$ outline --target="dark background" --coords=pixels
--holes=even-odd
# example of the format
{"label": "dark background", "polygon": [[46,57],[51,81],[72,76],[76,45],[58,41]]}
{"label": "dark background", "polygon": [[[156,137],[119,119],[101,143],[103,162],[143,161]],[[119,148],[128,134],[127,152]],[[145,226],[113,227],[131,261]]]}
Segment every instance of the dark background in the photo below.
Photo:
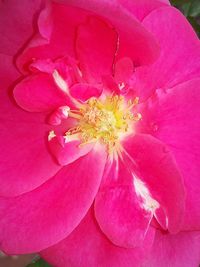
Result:
{"label": "dark background", "polygon": [[170,0],[171,4],[180,9],[182,13],[186,16],[189,21],[190,22],[200,38],[200,0]]}

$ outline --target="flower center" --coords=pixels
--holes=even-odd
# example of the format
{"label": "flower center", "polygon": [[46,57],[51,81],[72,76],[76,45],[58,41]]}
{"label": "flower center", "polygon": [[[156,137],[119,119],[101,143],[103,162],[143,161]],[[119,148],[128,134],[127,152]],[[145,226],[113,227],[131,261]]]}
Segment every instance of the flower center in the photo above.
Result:
{"label": "flower center", "polygon": [[126,102],[123,96],[114,95],[116,96],[107,96],[102,100],[94,98],[90,98],[85,104],[82,104],[79,110],[69,110],[69,117],[74,117],[77,121],[76,127],[69,129],[66,133],[66,138],[70,135],[78,134],[82,144],[89,143],[98,140],[108,146],[109,150],[112,150],[119,142],[120,137],[124,134],[128,132],[132,129],[132,122],[137,121],[141,119],[141,115],[139,113],[133,114],[132,110],[134,106],[138,104],[138,97],[131,101]]}

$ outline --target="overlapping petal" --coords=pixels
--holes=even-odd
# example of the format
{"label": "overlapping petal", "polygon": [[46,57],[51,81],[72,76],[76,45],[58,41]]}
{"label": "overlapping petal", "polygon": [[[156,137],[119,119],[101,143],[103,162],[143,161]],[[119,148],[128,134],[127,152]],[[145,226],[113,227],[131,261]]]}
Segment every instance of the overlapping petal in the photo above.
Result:
{"label": "overlapping petal", "polygon": [[73,6],[84,9],[95,14],[99,16],[111,24],[115,28],[119,35],[120,39],[118,53],[118,58],[125,57],[130,57],[136,65],[147,64],[151,63],[158,57],[159,53],[159,47],[156,41],[152,35],[138,22],[134,15],[129,12],[117,1],[113,1],[101,0],[102,1],[94,0],[89,0],[85,6],[85,0],[59,0],[56,2],[61,2]]}
{"label": "overlapping petal", "polygon": [[78,83],[80,84],[76,84],[70,88],[70,92],[71,96],[83,102],[87,101],[89,98],[93,97],[97,97],[97,98],[101,95],[102,91],[102,88],[96,87],[92,85],[85,83]]}
{"label": "overlapping petal", "polygon": [[[49,4],[45,6],[43,11],[40,15],[38,23],[39,32],[35,33],[34,37],[29,43],[21,55],[18,57],[17,62],[20,69],[27,71],[27,66],[35,59],[54,59],[68,55],[75,58],[75,51],[76,29],[78,25],[85,22],[88,13],[82,10],[65,5],[53,3],[49,3]],[[46,25],[48,25],[48,30],[47,32]]]}
{"label": "overlapping petal", "polygon": [[155,96],[145,105],[144,112],[146,119],[144,119],[143,131],[149,132],[166,143],[174,155],[183,176],[186,189],[186,211],[184,229],[200,230],[200,199],[199,170],[200,152],[199,154],[200,136],[199,126],[200,124],[200,113],[199,104],[200,98],[199,94],[200,80],[197,79],[186,82],[166,91],[158,90]]}
{"label": "overlapping petal", "polygon": [[144,255],[148,255],[150,249],[154,238],[154,231],[152,228],[147,236],[143,248],[125,249],[114,245],[103,235],[96,222],[93,214],[93,210],[90,210],[87,215],[81,223],[72,233],[69,237],[56,245],[45,250],[41,252],[41,256],[45,258],[48,262],[55,266],[73,266],[80,267],[97,266],[106,267],[111,266],[126,267],[131,267],[134,263],[134,267],[139,267],[143,259]]}
{"label": "overlapping petal", "polygon": [[161,51],[159,59],[153,64],[147,67],[141,67],[136,70],[135,78],[136,80],[134,86],[140,96],[141,97],[145,98],[149,96],[158,88],[170,88],[180,83],[190,79],[199,77],[200,73],[200,63],[199,59],[200,55],[200,47],[199,40],[191,26],[186,19],[177,9],[170,7],[166,7],[157,9],[151,13],[144,19],[143,24],[157,39],[161,47]]}
{"label": "overlapping petal", "polygon": [[57,136],[50,140],[49,143],[49,147],[52,154],[55,158],[59,164],[63,166],[69,164],[90,152],[90,151],[94,145],[95,144],[86,144],[81,146],[81,143],[79,139],[69,140],[65,139],[61,136]]}
{"label": "overlapping petal", "polygon": [[[7,0],[0,8],[0,25],[0,32],[2,39],[0,46],[0,75],[2,91],[0,97],[1,145],[0,165],[0,239],[1,249],[10,254],[36,252],[43,250],[40,254],[55,266],[66,266],[85,267],[92,266],[146,267],[189,266],[196,267],[200,261],[200,235],[196,232],[175,234],[181,230],[200,230],[199,152],[199,95],[200,80],[190,80],[199,76],[200,70],[199,58],[200,54],[199,40],[182,15],[176,9],[169,7],[169,0],[111,0],[87,0],[63,0],[53,1],[33,0],[28,6],[25,0],[19,5],[12,0]],[[88,104],[89,115],[93,115],[90,103],[85,103],[90,97],[102,98],[111,94],[113,102],[123,95],[130,110],[131,100],[138,96],[144,100],[152,95],[148,101],[139,105],[142,120],[134,123],[133,134],[123,139],[120,134],[120,142],[113,154],[108,154],[104,149],[104,139],[96,143],[82,144],[73,133],[73,128],[77,111],[81,114],[77,119],[87,119],[80,104]],[[17,61],[18,68],[28,77],[16,82],[14,92],[15,102],[8,88],[19,75],[14,67],[16,57],[21,53]],[[148,256],[152,246],[151,254],[143,266],[143,259]],[[106,145],[109,152],[111,147],[106,139]],[[154,241],[155,227],[159,230]],[[102,120],[94,114],[94,128],[96,119]],[[72,136],[64,135],[71,129]],[[187,244],[192,245],[187,251]]]}
{"label": "overlapping petal", "polygon": [[133,1],[129,0],[119,0],[119,3],[127,9],[127,11],[133,13],[137,18],[138,19],[142,21],[144,18],[146,16],[155,9],[159,8],[163,6],[166,6],[166,4],[170,4],[168,0],[137,0]]}
{"label": "overlapping petal", "polygon": [[124,186],[119,186],[117,187],[104,189],[103,191],[99,192],[96,198],[95,203],[95,216],[98,222],[100,227],[104,233],[115,245],[127,248],[132,248],[142,246],[150,224],[152,217],[152,213],[144,209],[141,202],[132,188]]}
{"label": "overlapping petal", "polygon": [[144,240],[149,229],[149,225],[154,214],[149,210],[145,210],[142,200],[138,196],[135,191],[133,180],[133,176],[124,163],[120,160],[116,162],[114,161],[110,167],[108,162],[104,173],[103,182],[95,200],[95,216],[103,233],[116,245],[122,247],[129,248],[138,247],[143,245]]}
{"label": "overlapping petal", "polygon": [[10,97],[8,87],[11,86],[13,81],[18,78],[19,75],[14,66],[13,67],[12,57],[1,55],[0,68],[0,76],[1,80],[0,89],[0,123],[1,127],[0,136],[1,140],[0,147],[1,152],[0,155],[0,184],[1,182],[0,193],[1,196],[15,196],[34,189],[35,188],[40,185],[55,174],[60,169],[59,165],[54,162],[47,150],[47,146],[45,141],[48,129],[45,125],[45,114],[30,114],[18,108],[12,98]]}
{"label": "overlapping petal", "polygon": [[28,111],[35,112],[40,112],[51,111],[61,106],[64,106],[70,103],[69,98],[66,93],[63,92],[55,83],[52,76],[48,74],[43,73],[39,73],[28,77],[24,79],[19,83],[18,83],[14,89],[14,96],[16,101],[19,106]]}
{"label": "overlapping petal", "polygon": [[37,252],[58,242],[71,233],[85,215],[90,207],[98,190],[104,169],[105,159],[105,154],[95,149],[85,157],[64,168],[54,177],[38,188],[21,196],[13,198],[0,198],[0,237],[1,249],[7,253],[14,254]]}
{"label": "overlapping petal", "polygon": [[155,236],[155,240],[150,255],[147,259],[145,264],[142,265],[142,267],[167,267],[171,266],[178,267],[195,267],[199,266],[200,258],[200,232],[182,232],[175,235],[171,235],[157,231]]}
{"label": "overlapping petal", "polygon": [[[149,135],[138,134],[128,138],[123,143],[125,149],[131,158],[132,164],[130,164],[132,171],[136,178],[139,178],[144,184],[138,184],[138,192],[143,194],[143,188],[140,189],[141,185],[144,185],[147,189],[151,197],[159,203],[160,208],[155,211],[155,216],[164,229],[168,229],[172,233],[179,231],[182,224],[184,213],[184,209],[185,195],[182,177],[175,160],[172,154],[166,145],[153,137]],[[152,203],[147,201],[151,208]]]}
{"label": "overlapping petal", "polygon": [[108,25],[104,22],[94,17],[90,17],[86,23],[78,27],[77,37],[76,42],[76,49],[78,58],[80,62],[80,66],[84,76],[88,81],[95,82],[101,82],[102,75],[111,75],[113,70],[113,65],[115,57],[118,47],[118,35],[116,31],[112,27]]}

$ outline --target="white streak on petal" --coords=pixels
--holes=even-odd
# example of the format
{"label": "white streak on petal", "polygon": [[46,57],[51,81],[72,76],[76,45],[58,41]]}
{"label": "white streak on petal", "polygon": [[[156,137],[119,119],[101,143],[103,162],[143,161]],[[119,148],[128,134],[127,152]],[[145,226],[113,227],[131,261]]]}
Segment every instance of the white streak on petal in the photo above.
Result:
{"label": "white streak on petal", "polygon": [[69,94],[69,88],[66,82],[58,72],[57,70],[54,70],[53,75],[54,80],[57,86],[64,92],[68,94]]}
{"label": "white streak on petal", "polygon": [[157,208],[159,208],[160,205],[159,204],[155,199],[153,199],[149,191],[144,182],[139,179],[139,178],[134,175],[133,176],[133,182],[135,189],[137,195],[142,198],[143,202],[142,207],[146,210],[154,213]]}

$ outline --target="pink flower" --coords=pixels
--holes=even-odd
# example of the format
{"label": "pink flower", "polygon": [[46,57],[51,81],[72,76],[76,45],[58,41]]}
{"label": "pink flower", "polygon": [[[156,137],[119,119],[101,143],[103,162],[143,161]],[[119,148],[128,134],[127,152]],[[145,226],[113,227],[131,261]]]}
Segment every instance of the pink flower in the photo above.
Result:
{"label": "pink flower", "polygon": [[18,254],[38,252],[54,266],[98,267],[148,267],[197,267],[200,262],[200,196],[199,167],[200,155],[199,151],[200,95],[200,43],[188,22],[178,11],[170,6],[167,0],[102,1],[92,0],[70,0],[45,3],[39,0],[21,0],[20,5],[13,0],[8,0],[0,3],[0,24],[1,42],[0,46],[1,108],[0,116],[1,120],[0,217],[0,248],[7,254]]}

